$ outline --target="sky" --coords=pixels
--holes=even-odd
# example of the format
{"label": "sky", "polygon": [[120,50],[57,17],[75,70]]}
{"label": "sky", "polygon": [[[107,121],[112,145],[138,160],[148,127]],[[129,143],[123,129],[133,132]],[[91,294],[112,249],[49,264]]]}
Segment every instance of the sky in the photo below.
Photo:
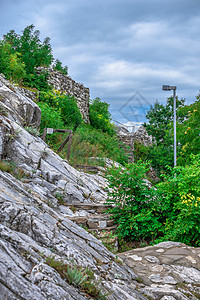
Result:
{"label": "sky", "polygon": [[199,93],[200,87],[200,0],[85,0],[0,0],[0,38],[12,28],[19,34],[27,26],[33,24],[36,30],[40,31],[40,38],[42,42],[45,37],[50,37],[54,57],[62,61],[63,65],[67,65],[69,69],[69,75],[75,80],[90,88],[90,99],[98,98],[110,104],[110,110],[113,120],[126,124],[139,123],[146,121],[145,115],[149,108],[157,100],[161,103],[165,104],[168,97],[172,96],[172,92],[162,91],[162,85],[166,84],[177,86],[177,97],[186,99],[186,105],[195,101],[195,96]]}

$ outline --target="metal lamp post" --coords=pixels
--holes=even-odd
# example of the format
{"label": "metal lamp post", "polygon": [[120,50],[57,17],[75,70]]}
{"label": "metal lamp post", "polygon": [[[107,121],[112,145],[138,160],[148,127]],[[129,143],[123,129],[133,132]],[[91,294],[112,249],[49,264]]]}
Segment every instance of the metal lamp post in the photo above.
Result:
{"label": "metal lamp post", "polygon": [[162,86],[162,90],[167,91],[173,90],[173,103],[174,105],[173,104],[174,114],[174,167],[176,166],[177,150],[176,132],[176,86],[164,85]]}

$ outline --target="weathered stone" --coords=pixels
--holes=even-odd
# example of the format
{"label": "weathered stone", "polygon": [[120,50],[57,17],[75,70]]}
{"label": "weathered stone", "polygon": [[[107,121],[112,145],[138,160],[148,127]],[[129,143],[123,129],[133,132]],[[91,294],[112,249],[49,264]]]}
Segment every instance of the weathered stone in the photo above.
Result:
{"label": "weathered stone", "polygon": [[77,105],[86,123],[89,123],[89,105],[90,93],[89,88],[87,88],[80,83],[75,82],[73,79],[68,76],[61,73],[50,68],[49,69],[41,67],[36,69],[38,73],[39,73],[43,71],[48,71],[49,75],[48,79],[48,83],[54,87],[57,90],[68,95],[74,96],[74,97],[77,101]]}

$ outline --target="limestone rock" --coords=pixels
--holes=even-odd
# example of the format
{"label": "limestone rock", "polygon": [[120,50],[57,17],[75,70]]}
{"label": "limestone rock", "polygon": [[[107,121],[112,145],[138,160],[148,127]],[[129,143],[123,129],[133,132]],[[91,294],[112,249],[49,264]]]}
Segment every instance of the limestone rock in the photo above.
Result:
{"label": "limestone rock", "polygon": [[17,122],[19,125],[24,126],[24,125],[29,126],[34,126],[37,128],[40,124],[41,113],[40,109],[37,104],[36,104],[29,98],[24,95],[23,95],[18,92],[16,87],[12,85],[7,81],[0,75],[0,94],[1,98],[0,101],[1,105],[6,111],[10,119]]}

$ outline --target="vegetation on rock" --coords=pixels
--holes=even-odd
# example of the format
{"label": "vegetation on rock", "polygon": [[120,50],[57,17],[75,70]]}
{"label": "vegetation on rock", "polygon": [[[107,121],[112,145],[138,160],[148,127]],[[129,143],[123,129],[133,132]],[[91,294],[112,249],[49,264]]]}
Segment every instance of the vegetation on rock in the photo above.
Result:
{"label": "vegetation on rock", "polygon": [[93,299],[106,300],[107,298],[105,294],[101,292],[99,285],[99,283],[95,278],[93,271],[89,268],[88,267],[85,269],[79,266],[77,266],[73,264],[67,264],[62,261],[58,261],[53,257],[49,258],[47,258],[46,263],[57,271],[63,279],[67,281],[70,284],[76,286],[74,287],[79,287],[79,288]]}

